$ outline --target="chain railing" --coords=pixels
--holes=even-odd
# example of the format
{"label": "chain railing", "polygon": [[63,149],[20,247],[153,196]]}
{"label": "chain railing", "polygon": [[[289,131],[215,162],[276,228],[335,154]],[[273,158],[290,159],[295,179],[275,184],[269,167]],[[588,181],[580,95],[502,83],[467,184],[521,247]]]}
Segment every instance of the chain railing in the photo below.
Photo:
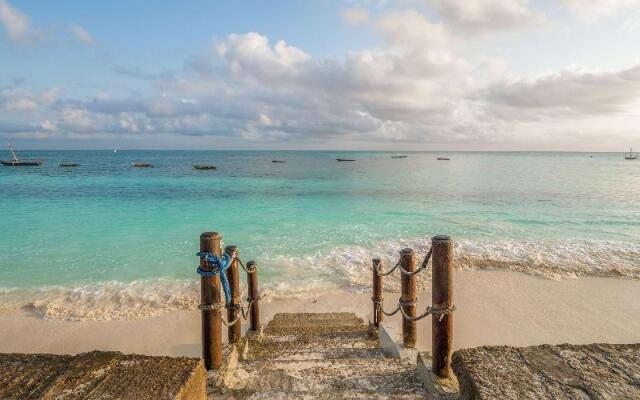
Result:
{"label": "chain railing", "polygon": [[[221,325],[228,327],[228,340],[231,345],[240,341],[242,333],[241,326],[242,320],[249,320],[252,332],[260,329],[259,304],[261,299],[258,288],[258,270],[256,262],[250,261],[245,265],[239,257],[239,252],[237,246],[227,246],[223,254],[221,247],[222,243],[222,236],[216,232],[208,232],[202,234],[200,238],[200,250],[196,255],[200,257],[200,264],[196,270],[201,277],[201,303],[197,306],[202,313],[203,358],[207,369],[218,369],[222,364],[222,344]],[[245,302],[241,301],[239,270],[238,265],[247,273],[247,297]],[[227,309],[226,318],[222,316],[222,308]],[[221,299],[224,292],[224,301]]]}
{"label": "chain railing", "polygon": [[[377,329],[385,316],[392,316],[400,312],[402,320],[402,333],[404,346],[408,348],[415,347],[417,339],[417,321],[432,315],[433,320],[432,329],[433,372],[442,377],[449,377],[450,373],[451,334],[453,321],[452,314],[457,308],[452,303],[453,263],[453,255],[452,240],[447,236],[434,236],[432,240],[432,246],[423,259],[420,265],[417,269],[415,255],[412,249],[403,249],[400,253],[400,258],[391,269],[383,272],[381,259],[377,258],[373,259],[373,325]],[[432,266],[432,305],[428,305],[421,314],[416,315],[416,276],[429,268],[430,261]],[[383,286],[383,277],[391,275],[396,269],[400,269],[401,287],[401,294],[393,311],[388,312],[384,309]]]}

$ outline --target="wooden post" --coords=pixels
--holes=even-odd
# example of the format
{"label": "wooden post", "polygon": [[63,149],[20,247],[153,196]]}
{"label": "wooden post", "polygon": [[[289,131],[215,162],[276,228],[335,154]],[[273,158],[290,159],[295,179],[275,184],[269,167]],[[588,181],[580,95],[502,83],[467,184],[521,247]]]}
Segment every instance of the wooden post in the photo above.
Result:
{"label": "wooden post", "polygon": [[[401,272],[401,302],[405,304],[401,306],[406,315],[412,317],[416,317],[416,289],[415,276],[408,276]],[[417,340],[417,321],[410,321],[402,318],[402,327],[403,343],[406,348],[414,348]],[[407,248],[400,251],[400,260],[401,266],[405,271],[412,272],[416,271],[416,260],[415,255],[412,249]]]}
{"label": "wooden post", "polygon": [[[453,251],[452,240],[447,236],[440,235],[432,238],[432,306],[437,309],[446,309],[452,306],[453,288]],[[432,350],[433,354],[432,363],[432,372],[442,378],[449,378],[451,375],[451,359],[453,324],[453,314],[434,314],[432,317]]]}
{"label": "wooden post", "polygon": [[[239,276],[238,266],[238,262],[234,259],[226,272],[227,278],[231,292],[231,298],[229,306],[227,310],[227,321],[231,322],[238,319],[236,323],[228,327],[228,343],[233,344],[239,342],[241,338],[241,318],[239,318],[241,314],[241,300]],[[225,249],[225,253],[233,257],[239,256],[237,246],[227,246]]]}
{"label": "wooden post", "polygon": [[249,261],[246,266],[248,271],[247,275],[248,289],[248,301],[251,302],[250,311],[250,329],[257,332],[260,328],[259,297],[260,299],[258,284],[258,275],[256,261]]}
{"label": "wooden post", "polygon": [[[221,318],[221,308],[214,308],[221,303],[221,288],[219,275],[215,275],[211,277],[201,277],[201,304],[206,305],[213,305],[214,309],[204,309],[201,311],[202,325],[202,355],[207,370],[217,369],[221,367],[222,363],[222,341]],[[200,237],[200,251],[209,252],[221,257],[221,246],[222,236],[216,232],[205,232]],[[202,258],[200,264],[200,268],[204,271],[211,271],[211,267]]]}
{"label": "wooden post", "polygon": [[382,277],[378,272],[381,262],[380,258],[376,258],[372,260],[373,280],[373,294],[372,298],[373,304],[373,323],[375,328],[379,328],[380,322],[382,322],[384,315],[382,311],[382,299],[383,301],[382,292],[383,288]]}

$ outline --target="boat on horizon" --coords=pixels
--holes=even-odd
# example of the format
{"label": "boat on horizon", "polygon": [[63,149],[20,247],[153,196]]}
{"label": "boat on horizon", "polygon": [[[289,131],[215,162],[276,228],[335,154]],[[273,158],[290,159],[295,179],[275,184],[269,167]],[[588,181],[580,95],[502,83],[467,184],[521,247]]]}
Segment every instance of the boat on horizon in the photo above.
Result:
{"label": "boat on horizon", "polygon": [[63,162],[58,165],[61,167],[78,167],[81,165],[78,163],[65,163]]}
{"label": "boat on horizon", "polygon": [[343,162],[353,162],[357,160],[353,159],[347,159],[337,158],[336,161]]}
{"label": "boat on horizon", "polygon": [[625,157],[626,160],[637,160],[638,158],[638,154],[633,155],[632,148],[630,147],[629,153]]}
{"label": "boat on horizon", "polygon": [[39,166],[44,162],[41,160],[22,160],[18,158],[13,147],[9,144],[8,146],[12,155],[12,160],[0,160],[0,163],[6,166]]}
{"label": "boat on horizon", "polygon": [[272,160],[272,163],[286,163],[286,161],[282,160]]}
{"label": "boat on horizon", "polygon": [[407,155],[392,155],[391,158],[398,159],[408,158],[407,157]]}
{"label": "boat on horizon", "polygon": [[217,168],[216,166],[210,165],[194,165],[194,169],[199,170],[216,170]]}
{"label": "boat on horizon", "polygon": [[149,163],[143,163],[131,162],[132,166],[138,168],[153,168],[154,166],[153,164]]}

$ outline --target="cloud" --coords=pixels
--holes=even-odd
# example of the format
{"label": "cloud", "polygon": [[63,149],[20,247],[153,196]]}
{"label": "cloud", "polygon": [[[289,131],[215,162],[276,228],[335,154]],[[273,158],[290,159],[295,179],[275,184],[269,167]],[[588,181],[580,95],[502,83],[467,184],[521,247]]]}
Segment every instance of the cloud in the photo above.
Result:
{"label": "cloud", "polygon": [[94,46],[98,43],[96,41],[89,31],[79,25],[75,24],[71,24],[68,26],[68,30],[71,35],[73,39],[82,44],[89,46]]}
{"label": "cloud", "polygon": [[303,51],[282,41],[278,41],[273,47],[270,46],[266,37],[254,32],[250,32],[243,35],[234,34],[228,35],[226,39],[216,46],[218,56],[225,61],[231,72],[238,76],[245,74],[254,75],[266,81],[275,82],[283,78],[287,79],[312,58]]}
{"label": "cloud", "polygon": [[461,1],[439,0],[425,0],[427,4],[437,10],[445,21],[456,29],[469,32],[507,31],[520,29],[543,23],[546,19],[545,15],[541,12],[531,9],[528,4],[528,0],[473,0]]}
{"label": "cloud", "polygon": [[42,106],[47,106],[52,104],[56,99],[58,92],[58,88],[52,88],[40,93],[34,93],[12,86],[13,87],[0,88],[0,109],[15,112],[30,112],[38,110]]}
{"label": "cloud", "polygon": [[[341,57],[314,57],[301,47],[254,32],[230,34],[215,41],[207,50],[186,59],[181,70],[154,73],[132,66],[114,66],[112,73],[142,80],[147,89],[124,96],[100,92],[91,98],[62,98],[56,89],[30,93],[17,85],[0,89],[0,112],[12,114],[11,134],[74,135],[78,137],[103,137],[113,135],[150,138],[154,135],[193,136],[184,143],[199,141],[194,137],[211,136],[265,146],[278,145],[305,147],[311,143],[321,147],[327,143],[360,143],[364,146],[374,143],[378,146],[495,146],[539,140],[543,144],[573,142],[581,135],[588,137],[603,125],[601,118],[630,109],[640,100],[640,67],[598,72],[570,69],[530,79],[510,78],[507,63],[500,58],[477,56],[469,59],[467,43],[451,21],[431,18],[415,10],[395,9],[377,12],[362,23],[379,37],[378,46],[350,52]],[[481,29],[477,26],[464,29]]]}
{"label": "cloud", "polygon": [[593,19],[602,16],[611,15],[626,9],[639,6],[640,4],[640,0],[561,0],[572,12],[588,19]]}
{"label": "cloud", "polygon": [[423,15],[414,10],[402,10],[391,12],[382,16],[376,20],[375,25],[378,30],[387,40],[392,45],[404,47],[417,47],[425,49],[444,48],[448,48],[453,40],[452,36],[443,25],[431,22]]}
{"label": "cloud", "polygon": [[367,10],[359,8],[350,8],[348,9],[343,9],[340,13],[343,20],[350,25],[357,26],[365,23],[369,21],[369,14]]}
{"label": "cloud", "polygon": [[589,72],[582,70],[567,70],[533,79],[523,80],[505,81],[497,83],[486,90],[484,97],[493,113],[501,118],[512,119],[527,119],[547,117],[589,116],[614,113],[623,111],[631,104],[640,98],[640,65],[619,71]]}
{"label": "cloud", "polygon": [[32,44],[40,39],[41,33],[32,27],[30,17],[14,7],[6,0],[0,0],[0,22],[3,25],[10,40],[20,43],[27,44]]}

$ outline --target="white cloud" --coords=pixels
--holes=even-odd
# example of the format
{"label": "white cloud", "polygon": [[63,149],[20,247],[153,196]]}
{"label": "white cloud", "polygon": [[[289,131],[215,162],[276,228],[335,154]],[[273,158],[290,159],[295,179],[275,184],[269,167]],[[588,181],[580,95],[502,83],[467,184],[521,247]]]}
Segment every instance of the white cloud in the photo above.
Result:
{"label": "white cloud", "polygon": [[[529,79],[509,78],[508,64],[500,58],[467,52],[469,48],[453,19],[432,19],[414,10],[378,11],[363,23],[379,36],[379,46],[351,52],[340,58],[317,58],[301,48],[283,41],[272,41],[260,33],[231,34],[221,39],[207,52],[187,59],[181,72],[151,74],[133,67],[114,69],[115,73],[143,78],[151,87],[146,93],[120,97],[98,92],[93,99],[61,99],[56,88],[34,93],[14,88],[0,88],[0,108],[29,108],[28,101],[36,115],[25,113],[21,116],[23,125],[12,126],[0,121],[0,129],[9,132],[43,132],[63,135],[129,135],[143,138],[158,134],[224,137],[261,143],[298,143],[299,148],[310,142],[375,143],[381,146],[390,143],[439,145],[492,146],[536,140],[545,144],[570,142],[581,135],[589,138],[603,122],[588,124],[583,122],[627,111],[640,101],[640,66],[618,71],[589,72],[573,69]],[[474,24],[465,26],[466,32],[486,30],[479,21],[489,17],[476,10]],[[514,18],[498,18],[500,29],[515,29]],[[524,8],[526,2],[515,2]]]}
{"label": "white cloud", "polygon": [[36,41],[40,38],[40,32],[36,30],[31,26],[30,17],[14,7],[6,0],[0,0],[0,21],[4,27],[10,40],[16,42],[30,44]]}
{"label": "white cloud", "polygon": [[80,43],[89,46],[94,46],[98,43],[96,41],[89,31],[79,25],[75,24],[70,24],[68,27],[68,31],[75,40]]}
{"label": "white cloud", "polygon": [[5,109],[8,111],[19,111],[17,112],[33,111],[38,108],[38,104],[33,100],[27,97],[19,97],[21,98],[16,98],[5,101]]}
{"label": "white cloud", "polygon": [[41,121],[40,126],[41,128],[47,131],[54,131],[58,128],[57,127],[55,123],[50,121],[51,120],[46,120],[42,122]]}
{"label": "white cloud", "polygon": [[600,16],[610,15],[623,10],[632,8],[640,5],[640,0],[562,0],[563,3],[573,12],[588,19],[593,19]]}
{"label": "white cloud", "polygon": [[616,71],[590,72],[582,70],[568,70],[532,79],[499,82],[488,89],[484,95],[494,114],[502,118],[513,119],[525,119],[551,117],[561,118],[566,117],[602,115],[624,111],[629,105],[640,98],[640,66],[635,66],[631,68]]}
{"label": "white cloud", "polygon": [[86,110],[77,108],[68,107],[62,110],[62,121],[68,126],[75,128],[79,128],[83,129],[95,127],[93,123],[89,114]]}
{"label": "white cloud", "polygon": [[543,23],[546,19],[543,13],[530,8],[527,0],[467,0],[463,1],[441,0],[425,0],[427,4],[436,9],[447,22],[457,29],[474,32],[480,32],[514,30]]}
{"label": "white cloud", "polygon": [[297,48],[289,45],[283,41],[278,41],[272,49],[266,37],[254,32],[251,32],[243,35],[231,34],[222,42],[217,45],[217,55],[226,61],[227,65],[234,74],[241,75],[246,72],[257,75],[260,79],[271,80],[294,73],[303,64],[312,59],[309,55]]}
{"label": "white cloud", "polygon": [[349,9],[345,9],[340,12],[342,19],[349,24],[354,26],[363,24],[369,21],[369,14],[367,10],[359,8],[351,8]]}
{"label": "white cloud", "polygon": [[431,22],[423,15],[413,10],[402,10],[391,12],[380,17],[375,23],[376,27],[391,44],[395,46],[408,47],[418,47],[427,49],[440,48],[448,48],[452,42],[452,38],[450,34],[443,25]]}
{"label": "white cloud", "polygon": [[38,110],[40,106],[48,106],[54,102],[58,92],[57,88],[52,88],[40,93],[35,93],[24,90],[17,87],[9,87],[5,88],[0,88],[0,107],[4,108],[7,111],[22,112],[26,112]]}

